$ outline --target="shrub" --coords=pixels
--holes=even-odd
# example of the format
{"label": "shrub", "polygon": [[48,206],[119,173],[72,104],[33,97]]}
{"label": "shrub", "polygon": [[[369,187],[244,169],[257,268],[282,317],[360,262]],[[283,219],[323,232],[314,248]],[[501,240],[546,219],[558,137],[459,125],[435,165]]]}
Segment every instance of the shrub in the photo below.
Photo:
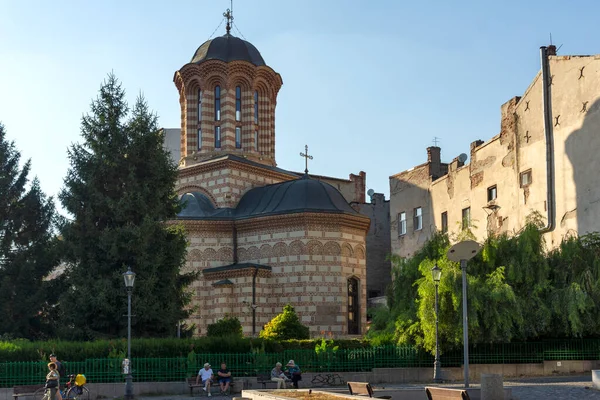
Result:
{"label": "shrub", "polygon": [[294,339],[309,339],[309,328],[301,323],[293,307],[288,304],[283,308],[283,312],[272,319],[260,333],[259,337],[263,338],[279,340]]}
{"label": "shrub", "polygon": [[237,317],[230,317],[226,316],[226,317],[220,320],[213,324],[209,324],[207,327],[207,337],[223,337],[228,336],[239,337],[239,338],[243,337],[243,333],[242,326],[240,322]]}

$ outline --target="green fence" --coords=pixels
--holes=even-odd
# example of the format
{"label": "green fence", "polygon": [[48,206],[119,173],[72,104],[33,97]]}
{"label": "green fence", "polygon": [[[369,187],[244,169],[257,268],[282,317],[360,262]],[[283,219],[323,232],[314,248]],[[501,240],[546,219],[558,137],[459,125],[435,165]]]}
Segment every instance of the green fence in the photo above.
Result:
{"label": "green fence", "polygon": [[[408,367],[432,367],[434,359],[430,354],[411,346],[383,346],[363,349],[342,349],[335,353],[318,355],[312,350],[287,350],[281,353],[216,353],[198,354],[189,358],[133,358],[133,375],[135,381],[150,381],[157,382],[182,381],[187,377],[194,376],[205,362],[211,363],[215,371],[221,362],[226,362],[233,375],[238,377],[255,376],[257,372],[267,372],[278,362],[285,363],[292,359],[306,372],[324,372],[369,371],[375,368]],[[600,339],[569,340],[485,345],[470,345],[469,363],[480,364],[538,363],[549,360],[600,360]],[[0,364],[0,387],[10,387],[20,385],[43,383],[47,370],[47,362],[11,362]],[[68,373],[84,373],[90,383],[122,382],[121,360],[113,359],[91,359],[81,362],[64,362]],[[444,367],[461,367],[463,359],[462,350],[442,353],[441,362]]]}

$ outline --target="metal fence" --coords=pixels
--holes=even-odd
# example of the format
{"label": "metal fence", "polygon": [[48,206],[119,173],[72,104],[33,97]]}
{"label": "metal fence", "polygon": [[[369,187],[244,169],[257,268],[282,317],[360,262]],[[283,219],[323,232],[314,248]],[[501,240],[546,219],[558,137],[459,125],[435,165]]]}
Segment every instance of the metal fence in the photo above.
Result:
{"label": "metal fence", "polygon": [[[314,350],[289,350],[279,353],[211,353],[193,354],[187,357],[173,358],[136,358],[132,358],[134,381],[153,382],[182,381],[187,377],[195,376],[205,362],[211,363],[214,370],[218,369],[221,362],[225,362],[235,377],[255,376],[257,372],[269,372],[276,362],[286,363],[292,359],[306,372],[351,372],[370,371],[374,368],[409,367],[432,367],[434,359],[432,355],[412,346],[382,346],[362,349],[342,349],[336,352],[317,355]],[[473,364],[493,364],[538,363],[550,360],[600,360],[600,339],[581,339],[534,342],[481,345],[470,346],[469,362]],[[64,362],[68,373],[84,373],[89,383],[123,382],[120,359],[89,359],[82,362]],[[0,363],[0,387],[43,383],[47,372],[47,362],[10,362]],[[441,360],[443,367],[461,367],[463,359],[462,349],[442,354]]]}

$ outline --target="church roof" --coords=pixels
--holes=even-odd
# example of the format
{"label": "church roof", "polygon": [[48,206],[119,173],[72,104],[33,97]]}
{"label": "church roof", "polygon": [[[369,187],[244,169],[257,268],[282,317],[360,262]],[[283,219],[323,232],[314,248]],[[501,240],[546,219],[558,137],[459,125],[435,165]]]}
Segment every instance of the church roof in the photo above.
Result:
{"label": "church roof", "polygon": [[249,263],[232,264],[224,266],[215,267],[203,269],[201,273],[206,274],[220,272],[239,270],[251,268],[254,268],[262,270],[271,271],[272,267],[265,265]]}
{"label": "church roof", "polygon": [[205,61],[214,59],[226,62],[237,61],[246,61],[251,63],[256,66],[265,66],[266,64],[260,53],[255,46],[248,42],[232,35],[228,34],[204,42],[196,51],[190,63],[200,63]]}
{"label": "church roof", "polygon": [[215,208],[205,195],[197,192],[184,194],[181,199],[182,209],[178,215],[178,219],[199,219],[206,220],[243,219],[264,216],[288,214],[307,212],[318,213],[359,214],[348,203],[340,192],[333,186],[320,180],[312,179],[305,175],[301,178],[251,189],[241,199],[236,208]]}
{"label": "church roof", "polygon": [[340,192],[330,184],[304,176],[303,178],[255,188],[246,193],[240,201],[236,209],[236,218],[242,218],[303,212],[336,213],[358,214],[355,210],[351,207]]}

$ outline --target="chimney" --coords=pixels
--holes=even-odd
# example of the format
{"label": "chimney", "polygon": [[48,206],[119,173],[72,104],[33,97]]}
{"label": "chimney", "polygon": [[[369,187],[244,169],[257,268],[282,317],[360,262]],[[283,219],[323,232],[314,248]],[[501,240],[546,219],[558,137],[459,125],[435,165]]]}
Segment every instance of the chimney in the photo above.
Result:
{"label": "chimney", "polygon": [[556,56],[557,49],[555,45],[549,45],[547,48],[547,55],[550,56]]}
{"label": "chimney", "polygon": [[432,146],[427,148],[427,161],[429,168],[429,175],[433,177],[434,180],[441,176],[441,148],[436,146]]}

